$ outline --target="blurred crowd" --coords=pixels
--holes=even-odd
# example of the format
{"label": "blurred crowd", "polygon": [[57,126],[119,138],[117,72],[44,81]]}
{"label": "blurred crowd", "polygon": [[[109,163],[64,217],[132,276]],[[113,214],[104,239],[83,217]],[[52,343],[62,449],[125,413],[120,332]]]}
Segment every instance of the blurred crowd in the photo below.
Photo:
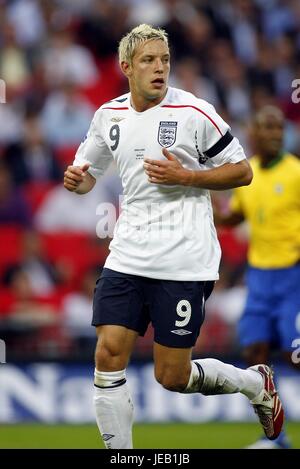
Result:
{"label": "blurred crowd", "polygon": [[[286,118],[285,149],[300,155],[300,105],[292,102],[293,80],[300,77],[300,0],[90,0],[0,0],[0,79],[5,96],[0,101],[0,334],[8,343],[7,354],[16,353],[20,356],[71,357],[90,353],[95,343],[94,331],[90,324],[93,288],[108,252],[108,240],[96,237],[97,205],[103,201],[118,205],[121,184],[113,165],[92,192],[83,196],[68,193],[62,186],[64,168],[72,162],[76,150],[86,133],[95,110],[103,103],[127,91],[127,82],[119,71],[117,49],[120,38],[135,25],[145,22],[162,27],[168,32],[171,47],[172,63],[170,85],[188,90],[212,103],[232,128],[232,132],[239,139],[249,157],[256,149],[248,134],[249,121],[255,112],[266,104],[276,104],[284,111]],[[220,230],[219,235],[223,250],[221,278],[209,303],[206,324],[196,349],[200,352],[224,353],[235,349],[235,323],[241,313],[245,295],[243,279],[247,246],[247,230],[243,227],[236,230]],[[136,354],[150,353],[151,329],[140,342]]]}

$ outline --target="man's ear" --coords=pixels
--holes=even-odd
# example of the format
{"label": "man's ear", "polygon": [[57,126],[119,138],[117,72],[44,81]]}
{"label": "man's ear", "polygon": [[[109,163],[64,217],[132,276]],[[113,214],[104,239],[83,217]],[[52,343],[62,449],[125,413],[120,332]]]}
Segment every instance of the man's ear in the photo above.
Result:
{"label": "man's ear", "polygon": [[126,77],[130,77],[132,73],[132,69],[131,65],[127,62],[123,61],[122,63],[121,61],[121,69],[124,74]]}

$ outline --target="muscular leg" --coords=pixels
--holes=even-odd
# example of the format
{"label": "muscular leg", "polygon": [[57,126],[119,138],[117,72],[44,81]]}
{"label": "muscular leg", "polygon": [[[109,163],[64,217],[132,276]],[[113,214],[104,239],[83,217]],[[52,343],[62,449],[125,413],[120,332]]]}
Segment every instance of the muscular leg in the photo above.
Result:
{"label": "muscular leg", "polygon": [[258,395],[262,389],[263,383],[262,378],[259,373],[252,370],[243,370],[214,359],[204,359],[191,361],[192,348],[183,349],[166,347],[159,344],[155,343],[154,348],[155,376],[158,382],[164,386],[168,390],[186,393],[191,393],[200,392],[206,395],[220,394],[240,392],[244,394],[251,399]]}
{"label": "muscular leg", "polygon": [[126,328],[122,326],[110,325],[104,325],[96,327],[96,331],[98,339],[95,354],[95,359],[96,369],[99,371],[107,371],[109,372],[118,371],[126,368],[136,341],[138,334],[137,332]]}
{"label": "muscular leg", "polygon": [[154,343],[154,353],[155,375],[156,380],[165,388],[172,391],[182,392],[187,386],[191,372],[191,360],[192,348],[172,348]]}
{"label": "muscular leg", "polygon": [[128,449],[132,448],[132,438],[133,406],[127,385],[125,371],[138,335],[136,331],[131,330],[121,326],[110,325],[98,326],[96,330],[98,338],[95,355],[95,389],[94,402],[95,406],[97,423],[106,448],[115,449]]}
{"label": "muscular leg", "polygon": [[243,358],[249,367],[254,365],[264,363],[262,364],[267,364],[269,360],[269,344],[265,342],[258,342],[253,344],[252,344],[244,348],[242,354]]}

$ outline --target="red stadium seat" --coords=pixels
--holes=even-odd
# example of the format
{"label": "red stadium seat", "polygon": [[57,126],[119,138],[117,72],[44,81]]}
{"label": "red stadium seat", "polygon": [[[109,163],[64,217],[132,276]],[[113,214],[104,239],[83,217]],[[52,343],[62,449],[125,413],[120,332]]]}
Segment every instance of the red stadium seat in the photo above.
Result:
{"label": "red stadium seat", "polygon": [[64,262],[71,267],[75,281],[80,281],[83,273],[91,267],[93,267],[97,265],[102,266],[107,256],[107,249],[100,245],[97,240],[84,233],[80,233],[70,232],[66,233],[43,233],[42,236],[43,243],[47,257],[52,262],[56,262],[60,261]]}
{"label": "red stadium seat", "polygon": [[124,75],[121,73],[118,62],[115,56],[104,58],[98,59],[97,65],[100,72],[100,77],[97,82],[90,86],[80,88],[81,93],[85,96],[94,107],[97,108],[104,103],[121,94],[122,86],[125,81]]}
{"label": "red stadium seat", "polygon": [[62,170],[65,170],[67,166],[72,164],[74,160],[74,156],[75,156],[79,143],[78,145],[74,145],[62,146],[56,147],[55,152],[55,157],[57,162]]}
{"label": "red stadium seat", "polygon": [[222,228],[224,227],[218,229],[218,236],[222,251],[222,256],[225,261],[229,263],[237,266],[243,264],[246,260],[247,256],[248,244],[247,240],[242,240],[237,237],[233,228]]}
{"label": "red stadium seat", "polygon": [[0,275],[2,275],[4,269],[9,265],[18,263],[20,260],[22,252],[22,246],[23,230],[20,226],[12,225],[5,225],[0,227],[0,247],[1,251],[0,260]]}
{"label": "red stadium seat", "polygon": [[25,198],[28,203],[31,210],[32,215],[34,215],[44,200],[46,196],[49,192],[56,184],[52,182],[30,182],[23,187],[23,191]]}
{"label": "red stadium seat", "polygon": [[11,309],[14,302],[14,297],[9,288],[0,286],[0,320],[6,318],[4,317],[10,314]]}

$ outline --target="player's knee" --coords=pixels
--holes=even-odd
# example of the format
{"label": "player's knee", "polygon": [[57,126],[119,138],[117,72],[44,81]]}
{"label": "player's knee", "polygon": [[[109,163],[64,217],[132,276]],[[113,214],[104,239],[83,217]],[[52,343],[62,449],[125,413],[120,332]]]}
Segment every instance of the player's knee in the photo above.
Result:
{"label": "player's knee", "polygon": [[181,392],[186,388],[187,384],[187,380],[184,374],[178,374],[171,369],[169,370],[164,370],[156,371],[155,376],[156,380],[166,389],[170,391],[177,392]]}
{"label": "player's knee", "polygon": [[250,346],[244,349],[242,353],[244,359],[248,366],[252,366],[261,363],[267,363],[269,358],[268,355],[268,351],[265,346],[261,346],[257,344],[257,345]]}
{"label": "player's knee", "polygon": [[252,366],[256,364],[261,363],[261,362],[258,358],[257,354],[256,354],[251,351],[247,349],[242,352],[242,354],[243,358],[247,364],[248,366]]}

